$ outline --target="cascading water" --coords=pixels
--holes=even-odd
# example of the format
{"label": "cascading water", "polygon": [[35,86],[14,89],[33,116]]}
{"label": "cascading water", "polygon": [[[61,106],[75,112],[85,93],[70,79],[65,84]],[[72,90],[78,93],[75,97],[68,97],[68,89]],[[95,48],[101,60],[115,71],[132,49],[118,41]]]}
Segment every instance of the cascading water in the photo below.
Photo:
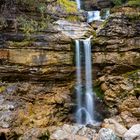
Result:
{"label": "cascading water", "polygon": [[89,23],[96,20],[101,20],[100,11],[96,10],[98,11],[88,11],[87,14],[87,22]]}
{"label": "cascading water", "polygon": [[99,10],[93,11],[88,11],[87,14],[87,22],[89,23],[95,21],[103,21],[109,17],[110,13],[109,9],[104,9],[104,11],[102,11],[103,16],[102,14],[101,16],[101,12]]}
{"label": "cascading water", "polygon": [[[95,118],[95,110],[94,101],[95,93],[93,92],[92,81],[92,71],[91,46],[91,38],[87,38],[89,39],[81,40],[77,40],[75,41],[76,49],[76,68],[77,79],[76,88],[77,100],[76,119],[77,123],[84,124],[94,124],[96,123]],[[93,21],[98,20],[102,21],[108,17],[109,15],[109,10],[105,10],[105,12],[103,12],[103,18],[100,14],[100,11],[96,10],[97,11],[87,11],[87,22],[89,23]],[[76,0],[78,10],[79,9],[81,9],[81,0]],[[83,57],[84,59],[84,70],[83,67]],[[83,81],[83,73],[85,73],[84,75],[85,77]],[[84,56],[83,53],[82,53],[84,50]]]}
{"label": "cascading water", "polygon": [[[76,117],[77,123],[84,124],[93,124],[95,122],[94,115],[94,94],[92,90],[92,71],[91,54],[91,49],[90,38],[89,38],[85,40],[76,40],[76,56],[77,78],[76,92],[77,94],[77,106]],[[84,47],[83,50],[84,50],[85,66],[85,84],[82,84],[82,78],[81,74],[83,73],[82,69],[82,65],[81,53],[82,47]],[[85,88],[85,89],[83,88],[84,86]]]}
{"label": "cascading water", "polygon": [[78,10],[79,9],[80,11],[81,7],[81,0],[76,0]]}
{"label": "cascading water", "polygon": [[82,97],[82,86],[81,71],[81,62],[80,47],[80,43],[77,39],[76,41],[76,65],[77,71],[76,69],[77,79],[76,89],[77,97],[77,115],[76,119],[77,123],[82,123],[82,116],[81,111],[78,110],[81,109],[82,105],[81,101]]}
{"label": "cascading water", "polygon": [[[104,21],[104,19],[107,19],[109,17],[110,13],[109,9],[104,9],[103,14],[104,12],[104,16],[100,15],[102,13],[98,10],[91,11],[87,11],[87,18],[86,16],[87,19],[88,24],[89,23],[97,20],[100,21]],[[79,9],[80,11],[81,7],[81,0],[76,0],[78,10]]]}
{"label": "cascading water", "polygon": [[90,118],[87,118],[86,123],[92,123],[92,122],[94,119],[94,103],[92,87],[92,70],[91,55],[91,42],[89,37],[88,39],[87,39],[83,41],[84,45],[85,59],[85,79],[86,87],[85,85],[86,89],[85,91],[86,97],[85,95],[86,99],[85,97],[86,103],[86,107],[88,112],[90,116]]}

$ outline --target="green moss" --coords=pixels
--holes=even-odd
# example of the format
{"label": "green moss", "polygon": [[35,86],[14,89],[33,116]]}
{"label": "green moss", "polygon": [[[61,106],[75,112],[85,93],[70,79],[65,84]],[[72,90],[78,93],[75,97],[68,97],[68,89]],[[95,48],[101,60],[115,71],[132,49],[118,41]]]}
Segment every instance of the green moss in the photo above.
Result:
{"label": "green moss", "polygon": [[97,36],[96,31],[93,31],[92,33],[94,38],[95,37]]}
{"label": "green moss", "polygon": [[95,86],[94,89],[95,94],[96,92],[96,96],[100,98],[100,99],[104,99],[104,93],[100,87],[99,86]]}
{"label": "green moss", "polygon": [[46,131],[41,137],[40,135],[39,140],[49,140],[50,138],[50,133],[47,129],[47,133]]}
{"label": "green moss", "polygon": [[111,0],[112,2],[115,6],[119,6],[123,4],[126,0]]}
{"label": "green moss", "polygon": [[120,0],[112,0],[113,4],[116,5],[117,5],[117,6],[122,4],[122,1]]}
{"label": "green moss", "polygon": [[34,33],[38,31],[38,32],[41,31],[42,31],[48,28],[48,24],[49,20],[48,18],[50,17],[46,18],[42,18],[41,21],[37,21],[33,19],[30,19],[26,17],[21,16],[17,18],[18,24],[19,24],[19,28],[22,32],[26,34],[27,38],[28,36],[29,38],[30,34]]}
{"label": "green moss", "polygon": [[[69,13],[69,15],[65,18],[69,21],[79,21],[79,16],[74,15],[73,13],[77,13],[78,12],[77,9],[76,3],[74,1],[66,0],[57,0],[57,2],[60,6],[63,10],[64,8],[64,11],[67,13]],[[70,14],[71,12],[73,14]]]}
{"label": "green moss", "polygon": [[70,13],[74,12],[73,13],[77,12],[77,10],[76,3],[74,1],[66,0],[57,0],[58,4],[66,10],[66,12]]}
{"label": "green moss", "polygon": [[78,16],[70,15],[66,18],[68,21],[76,22],[74,21],[79,21],[79,17]]}
{"label": "green moss", "polygon": [[6,87],[2,86],[0,88],[0,93],[4,92],[6,89]]}
{"label": "green moss", "polygon": [[126,78],[137,79],[139,79],[138,72],[140,72],[139,68],[138,70],[134,70],[126,73],[122,75]]}
{"label": "green moss", "polygon": [[140,20],[140,12],[137,12],[133,13],[126,13],[126,15],[129,19],[133,21],[136,20]]}
{"label": "green moss", "polygon": [[108,19],[104,20],[102,24],[101,23],[101,28],[105,28],[109,22],[109,17]]}
{"label": "green moss", "polygon": [[140,0],[129,0],[128,2],[128,6],[139,7],[140,5]]}
{"label": "green moss", "polygon": [[27,47],[31,46],[33,42],[30,40],[31,41],[26,40],[24,41],[19,42],[13,41],[9,41],[8,44],[10,47]]}

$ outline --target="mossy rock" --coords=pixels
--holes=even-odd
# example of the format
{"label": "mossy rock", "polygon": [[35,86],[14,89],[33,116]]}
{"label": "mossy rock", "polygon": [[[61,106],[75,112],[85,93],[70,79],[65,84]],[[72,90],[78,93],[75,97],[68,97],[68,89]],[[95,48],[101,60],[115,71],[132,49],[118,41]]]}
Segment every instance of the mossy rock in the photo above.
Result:
{"label": "mossy rock", "polygon": [[139,7],[140,5],[140,0],[129,0],[127,4],[129,6],[135,7]]}
{"label": "mossy rock", "polygon": [[140,72],[139,68],[138,70],[131,71],[124,74],[122,75],[126,78],[130,78],[135,80],[139,79],[139,74],[137,73],[140,73]]}
{"label": "mossy rock", "polygon": [[99,99],[102,99],[100,100],[104,99],[104,93],[100,87],[101,86],[95,86],[94,89],[94,91],[97,97],[99,97]]}
{"label": "mossy rock", "polygon": [[8,46],[13,47],[18,47],[16,48],[24,47],[28,47],[32,46],[33,41],[32,43],[32,41],[27,41],[29,40],[25,41],[27,40],[19,42],[14,41],[16,42],[12,41],[9,41],[8,44],[7,42]]}

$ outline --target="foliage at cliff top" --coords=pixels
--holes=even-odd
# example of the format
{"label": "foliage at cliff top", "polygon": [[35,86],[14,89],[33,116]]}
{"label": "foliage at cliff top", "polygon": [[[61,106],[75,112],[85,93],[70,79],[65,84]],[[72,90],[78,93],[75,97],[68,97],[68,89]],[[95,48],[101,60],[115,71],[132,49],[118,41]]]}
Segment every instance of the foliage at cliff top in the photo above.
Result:
{"label": "foliage at cliff top", "polygon": [[65,11],[69,13],[76,12],[77,12],[76,3],[74,1],[66,0],[52,0],[54,1],[50,0],[17,0],[17,4],[18,3],[24,6],[28,7],[28,10],[33,10],[33,11],[37,10],[41,12],[45,12],[47,10],[47,6],[50,4],[55,4],[56,7],[57,5],[58,4],[61,8],[65,9]]}
{"label": "foliage at cliff top", "polygon": [[129,6],[133,6],[137,7],[140,6],[140,0],[129,0],[128,3]]}
{"label": "foliage at cliff top", "polygon": [[140,0],[112,0],[113,4],[116,6],[120,6],[126,3],[126,5],[131,6],[140,6]]}
{"label": "foliage at cliff top", "polygon": [[126,0],[112,0],[112,1],[115,6],[119,6],[126,2]]}
{"label": "foliage at cliff top", "polygon": [[[66,0],[18,0],[12,1],[14,0],[9,0],[9,3],[7,0],[4,4],[0,5],[1,6],[0,9],[2,13],[2,16],[0,16],[0,31],[8,26],[6,18],[7,20],[8,15],[13,15],[12,9],[15,9],[16,17],[14,14],[15,19],[13,19],[15,23],[15,29],[16,31],[19,30],[23,32],[28,36],[30,36],[31,33],[40,32],[41,32],[47,29],[49,24],[53,22],[55,19],[56,18],[63,17],[67,19],[72,21],[77,20],[78,16],[77,17],[74,13],[78,12],[77,11],[76,3],[74,1]],[[8,13],[9,14],[7,15],[6,13]],[[11,10],[10,8],[8,7],[11,7]],[[20,13],[20,15],[17,14]],[[7,12],[5,13],[6,10]]]}
{"label": "foliage at cliff top", "polygon": [[57,0],[57,1],[60,5],[60,6],[64,7],[66,11],[70,13],[73,12],[77,12],[76,3],[74,1],[66,0]]}

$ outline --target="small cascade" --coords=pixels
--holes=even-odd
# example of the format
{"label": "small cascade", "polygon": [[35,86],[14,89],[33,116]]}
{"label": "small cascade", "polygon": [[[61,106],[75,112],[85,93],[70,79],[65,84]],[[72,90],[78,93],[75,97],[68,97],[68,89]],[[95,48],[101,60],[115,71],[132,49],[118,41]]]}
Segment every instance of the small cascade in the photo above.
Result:
{"label": "small cascade", "polygon": [[79,9],[80,11],[81,7],[81,0],[76,0],[78,10]]}
{"label": "small cascade", "polygon": [[[84,124],[93,124],[95,122],[94,113],[94,94],[92,90],[92,68],[91,53],[91,49],[90,38],[89,38],[85,40],[76,40],[76,62],[77,72],[76,70],[77,76],[76,92],[77,96],[77,106],[76,117],[77,123]],[[82,60],[81,51],[84,50],[84,58],[85,62],[84,65],[84,71],[82,68]],[[82,73],[85,72],[85,80],[83,84],[82,77]],[[83,49],[81,48],[84,47]]]}
{"label": "small cascade", "polygon": [[87,22],[89,23],[96,20],[101,20],[100,11],[96,10],[98,11],[88,11],[87,14]]}
{"label": "small cascade", "polygon": [[103,21],[108,18],[110,14],[110,10],[108,9],[104,9],[102,12],[102,15],[101,12],[101,11],[98,10],[94,11],[88,11],[87,14],[87,22],[90,23],[94,21]]}

